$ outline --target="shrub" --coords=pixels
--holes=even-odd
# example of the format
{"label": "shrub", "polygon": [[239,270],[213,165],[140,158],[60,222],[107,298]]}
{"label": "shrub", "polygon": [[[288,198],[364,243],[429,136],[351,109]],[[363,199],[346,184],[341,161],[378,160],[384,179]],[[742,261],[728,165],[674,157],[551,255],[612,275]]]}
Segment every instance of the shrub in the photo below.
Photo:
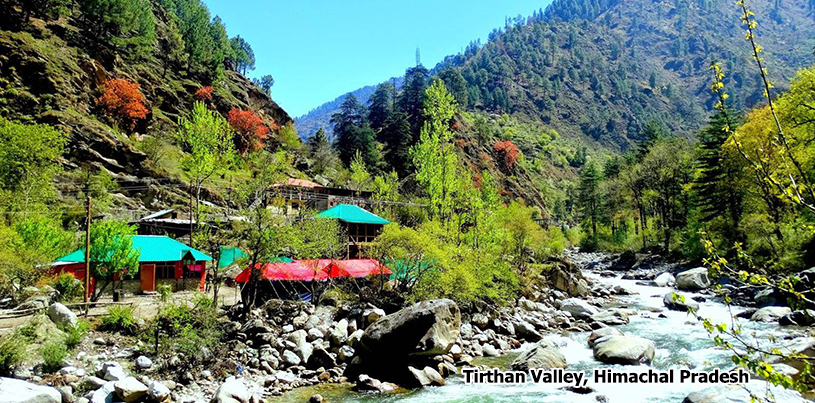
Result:
{"label": "shrub", "polygon": [[143,119],[146,117],[149,111],[144,104],[145,99],[139,90],[140,85],[125,79],[118,79],[114,78],[106,81],[104,88],[103,93],[97,101],[98,105],[103,108],[111,117],[129,125],[130,130],[134,127],[136,120]]}
{"label": "shrub", "polygon": [[265,125],[260,117],[254,112],[250,110],[246,110],[232,109],[228,115],[228,120],[231,126],[236,132],[235,142],[238,149],[243,153],[254,151],[263,147],[270,131],[269,127]]}
{"label": "shrub", "polygon": [[168,302],[172,294],[172,289],[171,285],[167,284],[162,284],[157,287],[157,291],[159,296],[159,300],[162,302]]}
{"label": "shrub", "polygon": [[39,351],[40,355],[43,360],[43,364],[45,372],[53,372],[61,368],[65,359],[68,355],[68,348],[62,340],[51,340],[40,347]]}
{"label": "shrub", "polygon": [[59,297],[61,301],[68,301],[77,298],[82,295],[84,289],[82,282],[69,273],[62,273],[57,278],[53,285],[53,286],[59,293]]}
{"label": "shrub", "polygon": [[520,152],[516,145],[507,139],[506,141],[500,141],[495,143],[494,146],[495,151],[498,152],[507,168],[513,168],[515,164],[520,157]]}
{"label": "shrub", "polygon": [[17,336],[13,334],[9,334],[0,338],[0,375],[10,375],[14,368],[22,362],[25,352],[26,347],[25,338]]}
{"label": "shrub", "polygon": [[108,309],[108,314],[104,317],[102,319],[100,327],[103,330],[118,332],[125,334],[134,334],[138,328],[138,324],[136,319],[134,316],[135,306],[115,306]]}
{"label": "shrub", "polygon": [[187,358],[187,364],[194,364],[206,362],[217,356],[216,351],[221,345],[220,340],[222,334],[215,313],[212,309],[212,300],[201,293],[192,298],[194,303],[192,307],[185,302],[167,304],[160,309],[156,319],[153,323],[149,337],[153,338],[158,330],[163,348],[159,353],[168,354],[180,354]]}
{"label": "shrub", "polygon": [[82,339],[87,333],[90,328],[90,326],[87,321],[83,320],[79,320],[76,326],[74,327],[67,326],[62,329],[65,333],[65,343],[69,349],[73,349],[80,343]]}
{"label": "shrub", "polygon": [[207,101],[212,100],[213,87],[211,86],[203,86],[198,89],[194,94],[194,98],[199,101]]}

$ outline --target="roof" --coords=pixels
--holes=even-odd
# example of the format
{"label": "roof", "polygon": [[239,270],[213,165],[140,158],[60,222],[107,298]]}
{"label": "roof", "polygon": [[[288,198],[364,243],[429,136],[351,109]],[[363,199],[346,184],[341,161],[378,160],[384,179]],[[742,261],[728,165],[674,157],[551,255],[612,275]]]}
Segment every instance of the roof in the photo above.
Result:
{"label": "roof", "polygon": [[385,225],[390,223],[390,222],[366,210],[354,205],[346,204],[339,204],[316,215],[316,217],[323,218],[329,218],[336,219],[350,223],[365,224],[372,224]]}
{"label": "roof", "polygon": [[[213,259],[206,254],[177,241],[166,236],[136,235],[132,237],[134,249],[140,250],[139,262],[171,262],[180,261],[187,252],[192,251],[192,254],[196,261],[210,261]],[[80,249],[58,259],[57,262],[79,263],[84,261],[85,257],[85,253],[84,249]]]}
{"label": "roof", "polygon": [[[319,259],[315,260],[297,260],[285,263],[257,263],[254,268],[261,271],[260,278],[268,280],[281,281],[320,281],[332,278],[362,278],[373,275],[391,275],[392,271],[375,259],[362,259],[344,260]],[[249,265],[235,278],[235,282],[248,282],[251,271]]]}
{"label": "roof", "polygon": [[174,209],[166,209],[148,215],[143,217],[138,221],[141,221],[155,219],[159,218],[165,215],[174,211]]}
{"label": "roof", "polygon": [[285,183],[277,184],[274,186],[290,186],[295,187],[316,188],[323,188],[324,186],[312,181],[308,180],[292,178],[288,178]]}

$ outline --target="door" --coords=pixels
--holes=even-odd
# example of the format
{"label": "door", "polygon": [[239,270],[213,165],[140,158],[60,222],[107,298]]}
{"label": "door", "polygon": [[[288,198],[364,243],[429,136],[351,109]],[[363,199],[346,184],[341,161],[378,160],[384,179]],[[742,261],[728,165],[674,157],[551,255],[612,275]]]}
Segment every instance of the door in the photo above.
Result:
{"label": "door", "polygon": [[155,291],[156,287],[156,283],[155,272],[156,267],[155,264],[145,264],[141,266],[140,270],[141,290],[144,291]]}

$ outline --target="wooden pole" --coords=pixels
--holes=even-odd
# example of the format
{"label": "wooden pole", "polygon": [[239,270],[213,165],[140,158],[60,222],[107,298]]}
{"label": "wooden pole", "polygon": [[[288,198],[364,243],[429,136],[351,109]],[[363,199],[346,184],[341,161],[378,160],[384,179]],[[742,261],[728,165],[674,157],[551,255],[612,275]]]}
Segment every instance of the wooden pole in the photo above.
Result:
{"label": "wooden pole", "polygon": [[85,316],[87,317],[89,309],[90,281],[90,238],[91,216],[91,198],[89,194],[86,199],[87,208],[86,227],[85,263],[85,274],[84,278],[85,290],[84,296],[85,312]]}

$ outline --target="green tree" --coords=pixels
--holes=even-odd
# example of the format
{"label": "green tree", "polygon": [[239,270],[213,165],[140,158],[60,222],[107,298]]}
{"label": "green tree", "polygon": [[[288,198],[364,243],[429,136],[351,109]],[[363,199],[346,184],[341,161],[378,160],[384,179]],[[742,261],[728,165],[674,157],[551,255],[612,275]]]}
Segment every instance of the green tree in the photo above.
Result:
{"label": "green tree", "polygon": [[458,188],[460,179],[458,169],[458,160],[452,143],[453,133],[451,129],[451,123],[456,111],[456,104],[455,100],[445,87],[442,81],[436,79],[427,90],[424,113],[428,118],[421,131],[419,143],[411,150],[413,162],[416,167],[416,179],[424,188],[429,197],[434,214],[446,224],[452,213],[453,191]]}
{"label": "green tree", "polygon": [[203,184],[213,176],[228,169],[236,155],[229,123],[220,114],[207,108],[203,102],[195,102],[190,120],[183,117],[179,119],[179,129],[176,136],[182,148],[186,152],[181,160],[181,166],[195,192],[196,204],[196,212],[191,212],[191,217],[196,217],[200,206],[200,195]]}
{"label": "green tree", "polygon": [[230,39],[230,44],[232,52],[230,60],[233,70],[245,75],[247,70],[254,70],[255,66],[255,58],[254,53],[249,43],[243,39],[240,35],[239,35]]}
{"label": "green tree", "polygon": [[410,125],[413,140],[411,143],[415,142],[425,119],[424,113],[426,93],[430,76],[428,70],[420,64],[416,65],[418,66],[407,69],[405,75],[405,79],[402,91],[397,101],[398,110],[404,113]]}
{"label": "green tree", "polygon": [[59,160],[63,154],[67,141],[66,134],[47,125],[32,125],[19,123],[0,118],[0,203],[4,206],[4,210],[28,210],[37,203],[43,202],[53,196],[53,177],[61,170]]}
{"label": "green tree", "polygon": [[461,109],[466,109],[468,105],[468,96],[467,83],[459,69],[452,67],[447,67],[439,72],[439,77],[445,84],[445,85],[453,95]]}
{"label": "green tree", "polygon": [[97,45],[110,45],[117,49],[127,50],[126,54],[136,59],[141,58],[151,51],[155,45],[156,36],[155,27],[155,18],[152,12],[152,7],[148,0],[83,0],[79,3],[87,36],[93,40]]}
{"label": "green tree", "polygon": [[601,174],[595,162],[590,160],[583,170],[581,176],[579,192],[579,205],[583,219],[589,222],[592,230],[591,237],[596,240],[597,232],[597,225],[601,217],[601,212],[602,204],[600,188]]}
{"label": "green tree", "polygon": [[[105,220],[98,221],[91,225],[90,235],[91,239],[90,250],[90,273],[97,282],[92,300],[97,301],[109,284],[114,280],[114,276],[118,274],[121,279],[134,276],[139,271],[139,263],[140,251],[133,248],[132,236],[136,234],[136,226],[129,226],[127,222],[110,219]],[[100,286],[99,281],[103,282]]]}
{"label": "green tree", "polygon": [[384,159],[388,162],[389,166],[396,170],[401,177],[408,176],[410,169],[410,149],[413,144],[410,124],[405,113],[397,111],[391,115],[385,123],[385,126],[379,135],[379,139],[383,144],[383,149]]}
{"label": "green tree", "polygon": [[357,195],[366,188],[370,180],[371,176],[366,168],[366,164],[358,150],[349,167],[351,172],[350,176],[352,189],[356,191]]}
{"label": "green tree", "polygon": [[368,115],[368,119],[375,132],[380,133],[388,120],[394,112],[394,106],[396,95],[396,89],[391,81],[387,81],[378,86],[369,100]]}
{"label": "green tree", "polygon": [[377,168],[381,160],[374,133],[366,118],[367,114],[364,107],[357,100],[353,94],[349,94],[341,104],[339,112],[332,115],[331,120],[335,133],[334,147],[337,151],[340,160],[349,165],[358,151],[361,155],[368,168]]}
{"label": "green tree", "polygon": [[253,83],[254,83],[269,96],[271,97],[271,90],[274,83],[274,79],[272,75],[266,74],[268,75],[264,75],[259,79],[253,79]]}

